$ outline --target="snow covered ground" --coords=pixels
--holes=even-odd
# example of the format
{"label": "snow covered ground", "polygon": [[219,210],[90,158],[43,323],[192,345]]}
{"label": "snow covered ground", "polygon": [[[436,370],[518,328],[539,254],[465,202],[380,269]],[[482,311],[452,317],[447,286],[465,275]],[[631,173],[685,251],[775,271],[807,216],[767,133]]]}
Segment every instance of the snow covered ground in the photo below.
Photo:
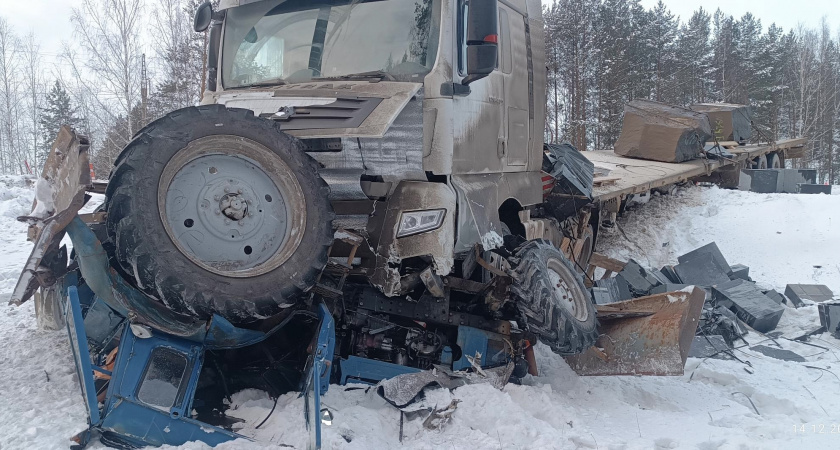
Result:
{"label": "snow covered ground", "polygon": [[[399,442],[399,413],[370,390],[353,386],[332,386],[322,401],[335,415],[331,426],[325,427],[324,449],[436,448],[505,449],[651,449],[655,448],[726,449],[840,449],[840,341],[825,334],[812,342],[827,350],[777,339],[778,343],[807,357],[808,363],[783,362],[741,348],[736,354],[752,366],[735,361],[689,359],[683,377],[580,377],[545,347],[536,347],[541,376],[528,378],[523,386],[509,385],[502,391],[481,384],[438,393],[433,401],[442,407],[454,398],[461,400],[451,420],[437,431],[423,428],[421,419],[405,420],[403,443]],[[617,230],[604,234],[598,250],[619,258],[633,257],[645,265],[656,266],[676,262],[676,256],[714,240],[730,262],[750,265],[752,277],[764,286],[783,290],[786,283],[823,283],[840,293],[840,196],[765,195],[706,188],[689,188],[675,196],[657,197],[619,222],[627,237]],[[13,218],[30,210],[33,189],[20,178],[0,178],[0,426],[0,449],[40,449],[67,448],[67,438],[85,427],[85,414],[64,332],[38,332],[31,302],[18,308],[5,305],[30,246],[25,241],[25,227]],[[305,447],[302,400],[291,394],[280,398],[275,412],[258,431],[252,428],[268,414],[273,402],[260,392],[248,391],[234,395],[235,415],[247,420],[248,428],[241,431],[272,444],[238,441],[218,446],[223,449]],[[815,306],[785,310],[781,329],[790,334],[818,323]],[[202,443],[188,443],[182,449],[205,449]],[[766,339],[754,333],[747,337],[753,344]]]}

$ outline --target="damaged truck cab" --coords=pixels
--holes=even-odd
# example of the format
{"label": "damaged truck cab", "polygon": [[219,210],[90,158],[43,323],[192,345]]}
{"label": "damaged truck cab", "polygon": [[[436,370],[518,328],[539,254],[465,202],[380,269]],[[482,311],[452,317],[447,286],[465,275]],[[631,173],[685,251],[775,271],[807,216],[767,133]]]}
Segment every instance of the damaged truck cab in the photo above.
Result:
{"label": "damaged truck cab", "polygon": [[[301,140],[308,154],[320,164],[319,173],[330,187],[330,201],[337,216],[332,226],[365,235],[367,242],[355,255],[360,261],[353,271],[365,274],[386,296],[393,297],[408,289],[407,267],[430,266],[437,276],[447,276],[476,244],[498,242],[505,231],[523,227],[517,212],[542,202],[543,131],[545,94],[544,44],[541,5],[537,0],[473,0],[469,1],[415,0],[335,1],[223,0],[210,25],[210,65],[203,103],[248,109],[258,116],[277,121],[283,131]],[[331,256],[344,256],[338,247]]]}

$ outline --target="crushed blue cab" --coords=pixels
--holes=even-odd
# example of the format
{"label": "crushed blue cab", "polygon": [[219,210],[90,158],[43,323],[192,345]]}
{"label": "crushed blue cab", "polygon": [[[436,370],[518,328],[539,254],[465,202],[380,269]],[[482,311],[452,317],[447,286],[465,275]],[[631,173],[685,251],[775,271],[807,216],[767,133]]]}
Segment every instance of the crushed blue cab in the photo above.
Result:
{"label": "crushed blue cab", "polygon": [[395,364],[387,362],[353,356],[350,356],[346,359],[341,359],[340,364],[340,369],[341,373],[340,380],[341,385],[351,382],[373,385],[384,379],[392,378],[403,374],[420,372],[420,369]]}
{"label": "crushed blue cab", "polygon": [[[202,345],[154,331],[148,339],[137,338],[127,326],[123,327],[114,368],[110,373],[92,365],[78,290],[74,285],[67,288],[65,317],[80,384],[89,417],[89,429],[77,436],[78,443],[83,447],[96,435],[101,435],[103,440],[111,444],[131,447],[171,445],[179,445],[196,440],[212,445],[243,437],[224,429],[193,420],[189,416],[203,356]],[[177,387],[172,392],[170,405],[162,394],[153,395],[144,382],[154,383],[161,380],[149,376],[155,362],[161,360],[161,354],[169,359],[183,362],[182,366],[172,367],[169,374],[177,377]],[[100,409],[94,381],[94,370],[111,376],[104,402]]]}
{"label": "crushed blue cab", "polygon": [[[212,446],[228,441],[245,437],[234,432],[193,419],[191,413],[205,352],[210,349],[218,349],[224,343],[233,348],[260,342],[270,333],[253,334],[220,321],[219,333],[208,333],[208,343],[199,343],[151,329],[151,337],[139,338],[133,333],[130,326],[120,327],[119,347],[113,370],[108,371],[93,364],[86,329],[90,329],[82,312],[82,303],[77,286],[67,286],[64,308],[68,334],[88,415],[89,428],[74,438],[83,448],[95,435],[110,445],[129,447],[180,445],[190,441],[200,441]],[[315,339],[315,349],[306,377],[308,381],[303,391],[307,396],[307,407],[311,403],[317,420],[311,420],[307,414],[307,425],[313,440],[309,448],[320,448],[320,396],[329,389],[330,368],[335,342],[334,322],[327,309],[320,304],[318,315],[320,326]],[[111,376],[103,404],[98,403],[94,375],[95,371]],[[92,298],[85,298],[85,305],[96,305],[98,299],[89,294]],[[243,340],[237,341],[231,336],[241,336]]]}
{"label": "crushed blue cab", "polygon": [[[421,372],[421,369],[360,357],[335,358],[336,328],[333,316],[322,302],[313,309],[295,310],[268,331],[257,331],[238,327],[217,314],[208,321],[181,322],[169,311],[141,299],[142,294],[127,283],[110,267],[101,244],[92,231],[77,217],[66,229],[73,243],[80,269],[67,273],[61,281],[64,316],[82,393],[88,414],[88,428],[73,438],[81,449],[97,436],[104,444],[125,448],[168,445],[177,446],[190,441],[201,441],[211,446],[248,436],[194,418],[194,407],[201,407],[202,399],[196,399],[200,376],[210,351],[226,351],[259,344],[282,330],[294,320],[302,317],[304,326],[314,330],[297,390],[304,399],[304,411],[310,449],[320,449],[322,415],[321,396],[327,392],[333,378],[341,384],[352,383],[374,384],[400,375]],[[506,363],[505,340],[494,333],[461,325],[458,329],[457,347],[463,351],[456,358],[452,347],[445,347],[440,362],[457,370],[469,369],[473,364],[465,357],[482,355],[477,363],[485,368]],[[109,377],[102,403],[97,400],[96,372]],[[152,320],[147,324],[129,323],[129,311],[142,309],[140,316]],[[113,370],[106,370],[106,356],[117,347]],[[221,382],[227,392],[223,374]]]}

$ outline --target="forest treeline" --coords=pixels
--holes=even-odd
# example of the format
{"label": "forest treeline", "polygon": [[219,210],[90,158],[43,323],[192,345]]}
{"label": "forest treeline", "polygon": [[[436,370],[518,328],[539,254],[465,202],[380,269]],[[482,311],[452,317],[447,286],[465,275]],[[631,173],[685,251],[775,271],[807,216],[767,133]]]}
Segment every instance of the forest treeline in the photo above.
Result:
{"label": "forest treeline", "polygon": [[764,141],[807,136],[810,145],[808,155],[796,164],[818,169],[822,181],[835,181],[840,170],[837,156],[840,138],[840,32],[833,32],[824,18],[818,30],[802,27],[786,30],[774,24],[762,24],[759,12],[736,18],[720,10],[712,12],[699,8],[690,17],[678,18],[661,1],[652,9],[645,9],[638,0],[556,0],[545,12],[549,78],[546,136],[551,141],[569,141],[578,147],[591,150],[612,148],[620,134],[624,107],[630,100],[641,98],[685,106],[705,102],[727,102],[751,105],[754,125],[753,139]]}
{"label": "forest treeline", "polygon": [[[727,102],[751,105],[755,126],[754,137],[763,141],[803,136],[809,138],[809,154],[797,164],[819,169],[821,181],[834,181],[840,173],[838,154],[840,136],[840,35],[824,20],[818,29],[800,27],[788,30],[761,21],[760,11],[737,18],[720,11],[697,10],[689,17],[676,17],[662,2],[648,10],[637,0],[557,0],[545,8],[548,84],[546,141],[568,141],[586,150],[611,148],[620,134],[624,105],[639,97],[683,106],[701,102]],[[57,56],[43,52],[36,36],[15,29],[0,15],[0,173],[38,173],[60,124],[70,124],[91,138],[93,163],[98,177],[106,177],[117,154],[143,125],[171,110],[197,104],[202,94],[207,35],[192,31],[192,18],[200,0],[83,0],[70,16],[74,29]]]}

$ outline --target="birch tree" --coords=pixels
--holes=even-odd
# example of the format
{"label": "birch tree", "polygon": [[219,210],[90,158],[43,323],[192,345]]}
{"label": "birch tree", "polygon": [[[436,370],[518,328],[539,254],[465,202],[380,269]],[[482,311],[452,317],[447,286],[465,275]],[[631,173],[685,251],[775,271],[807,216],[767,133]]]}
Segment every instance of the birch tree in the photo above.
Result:
{"label": "birch tree", "polygon": [[93,75],[89,82],[96,83],[98,96],[111,124],[119,124],[119,130],[115,135],[116,145],[109,147],[101,147],[99,153],[94,153],[94,157],[103,159],[110,163],[116,158],[118,152],[110,149],[122,148],[140,127],[132,113],[133,108],[138,104],[141,78],[141,35],[143,5],[142,0],[82,0],[81,6],[72,10],[71,21],[74,26],[75,35],[84,52],[86,69]]}

